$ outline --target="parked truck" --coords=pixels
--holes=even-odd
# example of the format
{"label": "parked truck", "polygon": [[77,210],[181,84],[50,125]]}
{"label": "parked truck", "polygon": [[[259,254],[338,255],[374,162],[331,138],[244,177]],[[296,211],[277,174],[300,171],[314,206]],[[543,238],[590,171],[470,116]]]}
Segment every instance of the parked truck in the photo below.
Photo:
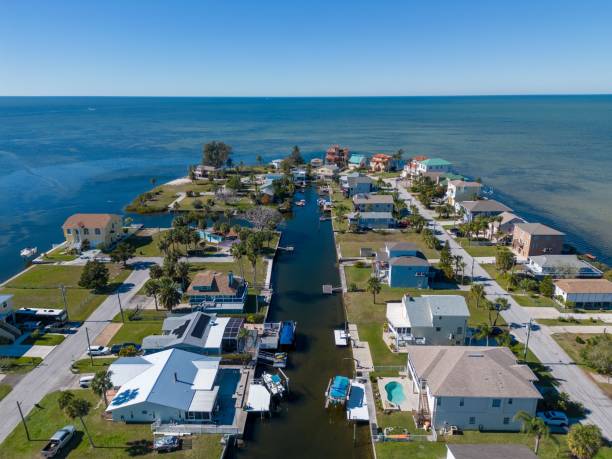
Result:
{"label": "parked truck", "polygon": [[41,451],[41,455],[48,458],[56,456],[71,440],[73,438],[76,431],[75,427],[72,425],[68,425],[55,432],[48,442]]}

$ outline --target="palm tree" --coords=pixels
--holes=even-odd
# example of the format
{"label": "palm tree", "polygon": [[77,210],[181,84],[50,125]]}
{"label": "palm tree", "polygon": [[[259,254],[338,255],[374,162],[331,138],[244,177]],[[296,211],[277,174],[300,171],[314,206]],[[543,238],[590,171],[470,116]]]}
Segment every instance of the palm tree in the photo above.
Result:
{"label": "palm tree", "polygon": [[179,279],[181,283],[182,290],[185,291],[189,280],[189,276],[190,268],[188,263],[184,262],[178,262],[176,265],[176,273],[177,279]]}
{"label": "palm tree", "polygon": [[171,278],[167,277],[162,277],[159,281],[159,300],[162,306],[166,309],[170,311],[177,305],[180,303],[181,295],[178,290],[178,286]]}
{"label": "palm tree", "polygon": [[91,383],[91,387],[94,393],[99,396],[103,397],[106,406],[108,406],[107,391],[113,388],[111,377],[112,375],[112,371],[101,371],[96,373]]}
{"label": "palm tree", "polygon": [[492,332],[492,328],[489,324],[483,323],[478,326],[476,333],[473,334],[473,337],[477,339],[477,340],[486,339],[486,346],[489,346],[489,337],[491,336]]}
{"label": "palm tree", "polygon": [[370,277],[368,280],[366,290],[371,293],[373,294],[373,302],[376,303],[376,294],[380,293],[380,292],[382,288],[381,281],[376,277]]}
{"label": "palm tree", "polygon": [[517,412],[513,419],[522,423],[521,430],[522,432],[535,435],[534,455],[535,453],[537,455],[539,448],[541,437],[547,438],[549,435],[549,429],[541,418],[532,416],[528,413],[522,410]]}
{"label": "palm tree", "polygon": [[230,253],[234,259],[238,261],[240,267],[241,275],[241,276],[244,280],[244,267],[243,254],[244,248],[242,243],[236,243],[232,245],[230,249]]}
{"label": "palm tree", "polygon": [[66,415],[72,419],[79,418],[87,435],[89,442],[92,447],[95,447],[93,440],[85,424],[84,417],[88,415],[91,407],[91,404],[86,400],[78,398],[74,398],[64,409]]}
{"label": "palm tree", "polygon": [[154,297],[155,306],[155,310],[158,311],[158,299],[157,297],[159,293],[160,289],[159,282],[155,279],[149,279],[144,285],[144,289],[145,295]]}
{"label": "palm tree", "polygon": [[231,223],[233,214],[233,210],[228,208],[224,210],[224,215],[226,219],[229,226],[231,227]]}
{"label": "palm tree", "polygon": [[157,279],[163,276],[163,271],[162,269],[159,265],[155,264],[151,266],[149,270],[149,274],[152,279]]}
{"label": "palm tree", "polygon": [[71,392],[66,391],[62,391],[58,399],[58,403],[60,410],[64,411],[66,407],[71,403],[74,398],[74,394]]}
{"label": "palm tree", "polygon": [[484,286],[481,284],[473,284],[471,287],[470,291],[470,295],[474,300],[476,303],[476,309],[478,309],[480,305],[480,303],[484,297]]}
{"label": "palm tree", "polygon": [[509,309],[510,308],[510,304],[507,298],[502,297],[498,298],[497,298],[495,302],[494,309],[496,313],[495,317],[492,323],[492,326],[495,327],[498,320],[501,312]]}

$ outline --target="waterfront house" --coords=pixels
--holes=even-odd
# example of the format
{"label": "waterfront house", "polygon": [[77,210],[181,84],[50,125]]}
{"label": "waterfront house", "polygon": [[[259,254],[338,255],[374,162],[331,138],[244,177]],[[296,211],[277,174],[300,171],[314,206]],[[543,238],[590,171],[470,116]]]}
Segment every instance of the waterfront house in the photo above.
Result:
{"label": "waterfront house", "polygon": [[482,186],[480,183],[471,181],[455,180],[449,180],[447,183],[447,190],[446,195],[448,203],[454,206],[456,202],[461,201],[475,200],[479,197]]}
{"label": "waterfront house", "polygon": [[370,170],[374,172],[386,172],[392,169],[393,156],[389,155],[380,153],[374,155],[370,160]]}
{"label": "waterfront house", "polygon": [[310,164],[312,168],[318,168],[322,166],[323,166],[323,160],[320,158],[313,158],[310,160]]}
{"label": "waterfront house", "polygon": [[430,264],[421,254],[415,244],[407,242],[386,243],[385,247],[377,252],[373,265],[374,273],[379,279],[391,287],[416,288],[422,289],[429,287],[429,279],[432,272]]}
{"label": "waterfront house", "polygon": [[347,214],[349,225],[354,225],[361,229],[384,229],[393,228],[395,225],[395,219],[391,212],[354,212]]}
{"label": "waterfront house", "polygon": [[62,226],[66,242],[67,241],[69,248],[80,250],[84,241],[88,241],[91,248],[96,248],[100,246],[109,248],[123,236],[122,217],[115,214],[86,214],[78,213],[71,216],[66,220]]}
{"label": "waterfront house", "polygon": [[236,352],[238,345],[238,334],[244,323],[244,319],[240,318],[218,317],[214,314],[206,314],[198,311],[188,314],[171,316],[165,319],[162,325],[161,335],[149,335],[142,340],[142,349],[147,354],[175,348],[199,354],[214,355]]}
{"label": "waterfront house", "polygon": [[320,167],[316,170],[316,174],[319,179],[324,180],[332,180],[337,178],[339,174],[339,167],[335,164],[328,164]]}
{"label": "waterfront house", "polygon": [[325,160],[327,164],[336,164],[340,168],[346,167],[350,154],[349,147],[342,147],[338,144],[334,144],[329,147],[326,152]]}
{"label": "waterfront house", "polygon": [[349,169],[358,169],[365,168],[367,164],[367,157],[364,155],[358,154],[354,154],[350,156],[348,164]]}
{"label": "waterfront house", "polygon": [[421,175],[429,172],[442,173],[450,172],[452,168],[452,163],[440,158],[428,158],[423,160],[417,161],[416,170],[417,175]]}
{"label": "waterfront house", "polygon": [[248,294],[248,287],[244,279],[234,275],[231,271],[228,273],[223,273],[207,270],[196,273],[185,294],[189,297],[189,303],[193,309],[199,310],[204,312],[227,313],[242,313]]}
{"label": "waterfront house", "polygon": [[222,168],[218,168],[213,166],[207,165],[198,165],[193,169],[194,177],[197,179],[204,179],[215,175],[217,172],[222,170]]}
{"label": "waterfront house", "polygon": [[537,456],[527,446],[518,444],[474,444],[452,443],[446,443],[447,451],[446,459],[537,459]]}
{"label": "waterfront house", "polygon": [[513,210],[496,200],[488,199],[482,199],[484,200],[465,201],[455,202],[455,208],[457,212],[463,212],[463,218],[465,222],[469,222],[478,217],[490,217],[499,215],[504,212],[510,212]]}
{"label": "waterfront house", "polygon": [[514,229],[514,225],[518,223],[525,223],[525,220],[511,212],[503,212],[497,216],[497,218],[489,223],[486,233],[486,237],[491,238],[495,237],[498,239],[513,235]]}
{"label": "waterfront house", "polygon": [[270,162],[270,164],[275,168],[273,169],[280,170],[281,168],[281,164],[282,166],[283,159],[275,159]]}
{"label": "waterfront house", "polygon": [[370,193],[375,191],[375,187],[374,182],[370,177],[363,175],[357,174],[349,174],[345,179],[341,180],[341,187],[345,196],[352,197],[357,194],[361,194]]}
{"label": "waterfront house", "polygon": [[418,404],[417,417],[421,420],[429,420],[435,430],[454,425],[462,430],[501,431],[519,431],[522,423],[514,418],[519,411],[524,411],[531,416],[535,416],[538,400],[543,397],[533,384],[538,379],[527,365],[519,364],[513,353],[506,347],[462,346],[428,346],[408,345],[407,349],[408,353],[408,370],[411,376],[413,393],[418,395]]}
{"label": "waterfront house", "polygon": [[590,309],[612,309],[612,282],[606,279],[561,279],[554,282],[555,287],[554,294],[555,298],[565,305],[572,304],[577,308]]}
{"label": "waterfront house", "polygon": [[386,316],[389,333],[393,336],[397,347],[403,347],[410,344],[433,345],[457,345],[464,344],[467,331],[467,324],[470,314],[464,297],[459,295],[424,295],[420,297],[413,297],[409,295],[404,295],[400,303],[387,303]]}
{"label": "waterfront house", "polygon": [[537,278],[542,278],[545,276],[549,276],[553,278],[601,278],[603,274],[601,270],[582,260],[575,255],[540,255],[529,257],[525,266],[527,271]]}
{"label": "waterfront house", "polygon": [[525,259],[531,256],[542,255],[550,255],[561,254],[564,242],[565,234],[547,226],[539,223],[519,223],[514,225],[512,241],[512,251],[519,257]]}
{"label": "waterfront house", "polygon": [[355,211],[364,212],[393,212],[394,208],[394,201],[392,195],[374,194],[367,193],[365,194],[355,194],[352,199]]}
{"label": "waterfront house", "polygon": [[13,304],[13,295],[9,294],[0,294],[0,344],[5,343],[13,343],[21,334],[20,330],[14,326],[15,322],[15,316]]}
{"label": "waterfront house", "polygon": [[105,410],[112,415],[113,421],[122,421],[128,423],[146,423],[157,422],[163,424],[173,423],[184,424],[197,424],[214,422],[215,415],[218,410],[218,399],[223,379],[219,368],[220,358],[197,354],[177,349],[171,349],[153,354],[136,357],[123,357],[118,359],[109,366],[113,386],[119,389]]}
{"label": "waterfront house", "polygon": [[427,159],[427,156],[422,155],[416,156],[410,159],[404,166],[401,175],[402,178],[411,178],[417,175],[417,171],[419,162]]}

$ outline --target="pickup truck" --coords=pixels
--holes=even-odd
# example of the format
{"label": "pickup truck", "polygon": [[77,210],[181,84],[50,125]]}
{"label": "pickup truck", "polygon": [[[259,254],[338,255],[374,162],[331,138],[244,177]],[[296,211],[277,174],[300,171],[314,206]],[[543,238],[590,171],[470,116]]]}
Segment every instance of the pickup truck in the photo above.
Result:
{"label": "pickup truck", "polygon": [[75,427],[72,425],[68,425],[55,432],[48,442],[41,451],[41,455],[46,458],[55,457],[60,451],[64,447],[70,442],[74,435],[76,431]]}

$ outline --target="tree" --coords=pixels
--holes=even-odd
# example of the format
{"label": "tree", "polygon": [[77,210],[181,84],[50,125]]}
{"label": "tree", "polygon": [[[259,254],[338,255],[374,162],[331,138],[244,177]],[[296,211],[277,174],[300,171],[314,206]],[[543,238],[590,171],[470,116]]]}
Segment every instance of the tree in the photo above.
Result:
{"label": "tree", "polygon": [[301,153],[299,148],[296,144],[292,149],[290,157],[291,161],[292,162],[294,166],[299,165],[304,163],[304,159],[302,158]]}
{"label": "tree", "polygon": [[162,277],[159,281],[159,300],[162,306],[166,309],[170,311],[177,305],[180,303],[181,295],[178,290],[178,285],[169,277]]}
{"label": "tree", "polygon": [[547,438],[549,435],[549,430],[545,423],[541,418],[532,416],[528,413],[522,410],[517,412],[513,419],[521,422],[521,431],[530,434],[535,435],[534,453],[537,455],[539,448],[541,438]]}
{"label": "tree", "polygon": [[241,273],[241,276],[244,280],[244,259],[243,257],[245,249],[243,241],[239,243],[236,243],[231,246],[230,250],[230,254],[234,259],[238,261]]}
{"label": "tree", "polygon": [[92,447],[95,447],[93,440],[85,424],[84,417],[88,415],[91,407],[91,404],[86,400],[78,398],[74,398],[64,409],[66,415],[72,419],[79,418],[87,435],[89,442]]}
{"label": "tree", "polygon": [[177,278],[181,283],[182,290],[185,291],[187,288],[189,280],[189,273],[190,271],[189,264],[185,262],[177,262],[175,271]]}
{"label": "tree", "polygon": [[602,433],[598,426],[594,425],[590,425],[574,424],[570,429],[567,438],[567,444],[572,454],[579,459],[590,459],[595,456],[602,445]]}
{"label": "tree", "polygon": [[373,302],[376,303],[376,295],[381,292],[382,287],[380,279],[376,277],[370,277],[368,280],[366,290],[373,295]]}
{"label": "tree", "polygon": [[240,176],[236,174],[237,175],[232,175],[226,182],[226,187],[230,189],[236,191],[240,191],[242,187],[242,184]]}
{"label": "tree", "polygon": [[153,279],[158,279],[163,276],[163,272],[162,268],[158,265],[154,264],[150,267],[149,271],[150,277]]}
{"label": "tree", "polygon": [[542,280],[539,285],[539,291],[541,295],[549,298],[553,296],[554,292],[554,285],[551,276],[545,276]]}
{"label": "tree", "polygon": [[66,391],[61,391],[59,396],[58,399],[58,405],[60,409],[60,410],[64,411],[69,404],[71,403],[74,398],[74,394],[72,392]]}
{"label": "tree", "polygon": [[111,377],[112,375],[112,371],[98,371],[95,375],[91,383],[91,388],[94,393],[104,399],[105,406],[108,406],[107,391],[113,388]]}
{"label": "tree", "polygon": [[281,221],[282,217],[278,210],[269,207],[261,206],[256,206],[246,211],[244,215],[245,219],[251,223],[256,230],[267,228],[273,229]]}
{"label": "tree", "polygon": [[132,258],[135,252],[135,248],[131,244],[124,242],[120,242],[116,247],[111,253],[111,260],[115,262],[121,262],[124,268],[128,267],[127,266],[127,261]]}
{"label": "tree", "polygon": [[158,310],[158,295],[160,291],[160,286],[158,280],[151,278],[144,284],[144,289],[145,295],[154,297],[155,309]]}
{"label": "tree", "polygon": [[263,157],[261,155],[257,155],[255,159],[257,163],[261,166],[263,163]]}
{"label": "tree", "polygon": [[85,265],[78,284],[81,287],[98,291],[102,290],[103,288],[107,286],[109,278],[109,270],[104,264],[96,260],[90,260]]}
{"label": "tree", "polygon": [[229,159],[232,152],[232,147],[222,142],[212,141],[212,142],[205,144],[203,148],[203,157],[202,161],[203,165],[207,165],[219,168],[227,164]]}
{"label": "tree", "polygon": [[481,301],[485,299],[484,286],[481,284],[473,284],[470,289],[469,296],[475,301],[476,305],[476,309],[478,309],[480,305]]}
{"label": "tree", "polygon": [[477,339],[477,340],[486,339],[486,346],[489,346],[489,339],[492,334],[492,328],[489,324],[483,323],[478,326],[478,327],[476,331],[473,335],[473,337]]}
{"label": "tree", "polygon": [[[496,327],[497,322],[499,318],[501,312],[510,309],[510,304],[507,298],[500,297],[496,299],[494,304],[490,304],[489,315],[489,320],[492,327]],[[495,316],[493,321],[491,321],[491,311],[495,311]]]}
{"label": "tree", "polygon": [[[454,272],[452,262],[453,264],[453,260],[450,247],[448,239],[440,252],[440,256],[439,267],[442,271],[445,277],[449,280],[453,278]],[[432,233],[428,230],[423,230],[423,234]]]}
{"label": "tree", "polygon": [[503,248],[497,250],[495,258],[496,258],[496,269],[502,273],[505,273],[509,271],[513,268],[516,261],[514,256],[507,248]]}

